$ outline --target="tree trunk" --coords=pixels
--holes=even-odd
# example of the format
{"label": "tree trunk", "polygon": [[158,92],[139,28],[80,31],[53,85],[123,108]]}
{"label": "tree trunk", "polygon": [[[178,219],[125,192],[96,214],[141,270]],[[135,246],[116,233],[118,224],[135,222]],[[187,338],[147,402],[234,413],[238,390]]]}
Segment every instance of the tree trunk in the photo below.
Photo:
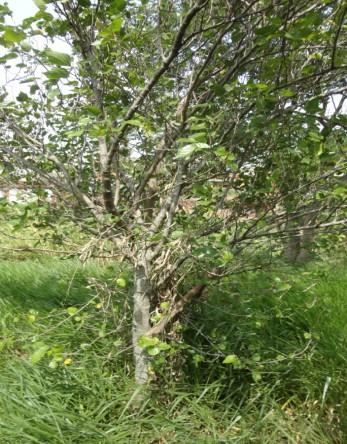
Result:
{"label": "tree trunk", "polygon": [[300,264],[304,264],[308,262],[312,259],[313,255],[313,251],[312,250],[314,242],[314,229],[309,229],[307,230],[306,230],[301,234],[300,251],[296,259],[296,262]]}
{"label": "tree trunk", "polygon": [[[317,220],[319,213],[319,202],[315,201],[302,209],[303,214],[296,218],[287,222],[286,227],[288,230],[287,237],[284,243],[284,251],[283,256],[286,261],[293,263],[303,264],[309,261],[313,255],[313,251],[312,251],[314,242],[315,230],[314,226]],[[305,229],[300,229],[300,227],[305,227]],[[307,228],[308,226],[312,226],[312,228]],[[298,231],[294,231],[297,227]]]}
{"label": "tree trunk", "polygon": [[283,258],[284,256],[284,260],[290,263],[295,263],[300,251],[300,237],[298,233],[289,233],[285,243]]}
{"label": "tree trunk", "polygon": [[148,357],[146,351],[137,344],[140,337],[147,333],[150,328],[150,284],[147,276],[146,269],[143,263],[139,263],[135,268],[134,283],[135,289],[133,299],[134,299],[133,318],[133,329],[132,333],[133,349],[135,369],[135,380],[138,385],[145,385],[148,381]]}
{"label": "tree trunk", "polygon": [[295,263],[298,256],[300,252],[300,233],[292,230],[296,229],[298,224],[297,220],[291,220],[286,223],[286,229],[289,230],[286,236],[284,243],[284,250],[283,254],[284,260],[290,263]]}
{"label": "tree trunk", "polygon": [[314,224],[316,223],[319,213],[319,202],[313,202],[306,208],[312,212],[302,217],[302,226],[312,226],[312,228],[306,229],[302,231],[300,242],[300,251],[298,257],[296,258],[297,262],[303,264],[311,260],[313,256],[313,248],[314,244],[315,232]]}

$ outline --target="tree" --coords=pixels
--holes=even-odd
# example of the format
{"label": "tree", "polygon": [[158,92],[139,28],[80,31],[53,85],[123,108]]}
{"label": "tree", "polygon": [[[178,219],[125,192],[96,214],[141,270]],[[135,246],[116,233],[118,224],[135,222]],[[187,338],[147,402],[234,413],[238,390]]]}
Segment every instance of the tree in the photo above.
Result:
{"label": "tree", "polygon": [[[1,9],[1,44],[8,50],[0,61],[5,64],[14,59],[21,70],[25,88],[14,101],[4,101],[1,107],[1,152],[8,179],[26,175],[29,181],[52,189],[79,226],[91,235],[110,240],[133,267],[134,283],[133,343],[136,382],[142,384],[148,381],[148,338],[162,333],[191,299],[199,297],[210,281],[227,275],[238,260],[250,259],[243,251],[264,248],[263,239],[276,238],[313,227],[292,227],[288,220],[298,217],[299,203],[309,202],[313,193],[333,187],[335,174],[345,168],[344,152],[341,143],[336,143],[334,156],[330,156],[330,145],[321,138],[321,125],[329,125],[331,137],[347,124],[341,109],[330,117],[323,110],[331,98],[345,93],[346,4],[340,1],[234,0],[69,0],[61,1],[35,0],[39,12],[18,26],[8,26],[4,19],[10,12],[5,4]],[[71,47],[68,54],[49,49],[49,43],[61,38]],[[160,321],[153,325],[149,316],[165,301],[168,306]],[[325,226],[315,219],[314,228],[333,226],[325,211],[321,212]],[[46,38],[45,49],[37,49],[37,36]],[[330,160],[321,168],[324,156]]]}

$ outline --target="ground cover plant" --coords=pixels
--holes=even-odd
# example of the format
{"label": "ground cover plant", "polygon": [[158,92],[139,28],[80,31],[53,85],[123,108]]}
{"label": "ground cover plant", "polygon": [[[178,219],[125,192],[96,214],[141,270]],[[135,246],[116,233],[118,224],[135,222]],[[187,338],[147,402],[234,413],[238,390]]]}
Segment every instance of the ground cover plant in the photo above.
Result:
{"label": "ground cover plant", "polygon": [[[1,261],[0,268],[1,353],[0,358],[0,440],[4,443],[127,443],[233,442],[238,443],[343,443],[346,438],[345,432],[347,372],[345,351],[347,338],[347,290],[346,266],[342,261],[325,264],[315,264],[301,270],[277,264],[271,271],[256,271],[228,278],[210,289],[208,298],[200,304],[192,305],[186,313],[185,330],[168,342],[172,348],[151,357],[157,372],[157,384],[152,387],[151,398],[144,401],[140,408],[134,409],[131,402],[136,391],[132,378],[132,352],[128,324],[131,320],[131,289],[117,285],[117,279],[125,273],[109,265],[92,262],[84,266],[76,261],[51,259],[38,261],[31,259],[19,262]],[[175,373],[174,360],[181,359],[181,372]]]}

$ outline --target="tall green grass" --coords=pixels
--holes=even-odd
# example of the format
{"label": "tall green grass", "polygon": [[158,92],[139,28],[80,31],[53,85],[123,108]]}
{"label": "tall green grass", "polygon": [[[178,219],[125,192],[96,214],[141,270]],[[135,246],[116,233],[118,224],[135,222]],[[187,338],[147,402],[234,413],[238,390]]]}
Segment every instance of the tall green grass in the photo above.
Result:
{"label": "tall green grass", "polygon": [[[130,341],[131,309],[129,298],[130,288],[117,288],[116,281],[119,276],[126,276],[117,267],[101,265],[93,261],[83,267],[77,261],[49,259],[45,261],[0,262],[0,444],[63,443],[99,444],[114,443],[257,443],[261,444],[294,443],[346,443],[347,389],[347,274],[345,265],[313,265],[304,270],[279,266],[268,272],[256,272],[231,277],[208,290],[204,300],[191,306],[182,319],[183,331],[176,339],[176,361],[169,357],[161,369],[161,374],[140,406],[134,407],[135,388],[133,384]],[[224,364],[223,360],[228,354],[237,357],[233,364]],[[174,364],[181,362],[182,371],[177,374]]]}

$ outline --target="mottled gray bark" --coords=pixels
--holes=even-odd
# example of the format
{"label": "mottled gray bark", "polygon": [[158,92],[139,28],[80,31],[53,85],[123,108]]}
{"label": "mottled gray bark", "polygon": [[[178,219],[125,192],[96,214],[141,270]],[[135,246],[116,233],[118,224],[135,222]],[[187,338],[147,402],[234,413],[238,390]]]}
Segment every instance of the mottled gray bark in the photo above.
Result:
{"label": "mottled gray bark", "polygon": [[289,233],[285,241],[283,257],[285,261],[292,263],[295,263],[300,253],[300,234],[298,233]]}
{"label": "mottled gray bark", "polygon": [[286,261],[291,263],[295,263],[298,256],[300,252],[300,233],[292,230],[296,229],[298,225],[298,221],[294,219],[286,223],[286,228],[288,231],[284,243],[284,248],[283,257]]}
{"label": "mottled gray bark", "polygon": [[308,210],[310,210],[310,212],[302,217],[301,223],[303,227],[307,227],[312,226],[312,228],[302,230],[300,238],[300,250],[296,260],[297,263],[305,263],[312,259],[313,255],[313,248],[314,244],[315,230],[314,226],[317,220],[319,212],[319,202],[314,202],[308,206]]}
{"label": "mottled gray bark", "polygon": [[[306,263],[312,258],[315,232],[314,226],[317,220],[319,213],[319,202],[313,202],[302,211],[307,213],[292,220],[287,222],[286,227],[288,231],[286,239],[284,243],[284,251],[283,256],[285,260],[291,263]],[[294,231],[297,227],[298,231]],[[313,228],[306,228],[311,226]],[[303,229],[299,230],[301,226]]]}
{"label": "mottled gray bark", "polygon": [[133,349],[135,369],[135,380],[137,384],[142,385],[148,383],[148,357],[146,351],[138,345],[139,338],[148,332],[150,328],[150,284],[147,276],[145,264],[139,263],[135,268],[134,283],[135,289],[133,299],[134,297],[133,320]]}

